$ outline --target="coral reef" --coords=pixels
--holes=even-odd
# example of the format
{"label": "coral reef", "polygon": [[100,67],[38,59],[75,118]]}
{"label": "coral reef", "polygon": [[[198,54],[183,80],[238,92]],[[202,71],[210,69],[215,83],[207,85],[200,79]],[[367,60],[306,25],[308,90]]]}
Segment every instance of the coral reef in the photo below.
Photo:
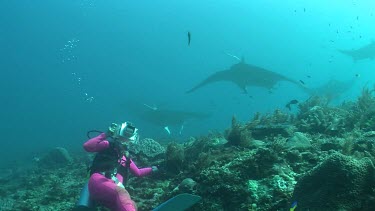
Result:
{"label": "coral reef", "polygon": [[50,168],[63,166],[67,165],[72,162],[73,159],[72,158],[68,151],[64,148],[60,147],[57,147],[49,151],[39,159],[38,159],[40,167]]}
{"label": "coral reef", "polygon": [[295,116],[283,113],[279,110],[275,110],[274,114],[267,114],[262,116],[258,113],[254,114],[253,120],[248,123],[243,125],[237,121],[235,117],[232,118],[232,128],[225,132],[227,133],[226,137],[229,145],[239,146],[244,147],[257,147],[257,143],[253,140],[259,140],[271,138],[271,139],[278,136],[288,137],[293,134],[296,128],[292,123],[294,121],[294,117]]}
{"label": "coral reef", "polygon": [[356,121],[355,125],[359,128],[365,131],[375,130],[375,98],[374,94],[375,90],[375,87],[371,90],[366,87],[364,88],[363,88],[361,96],[358,99],[356,104],[352,105],[351,110],[352,108],[355,117],[354,118]]}
{"label": "coral reef", "polygon": [[351,113],[343,109],[337,108],[330,108],[326,107],[314,106],[304,113],[300,113],[299,120],[298,129],[303,132],[318,133],[322,133],[335,135],[352,129],[354,126],[352,122],[348,122],[347,119],[351,119]]}
{"label": "coral reef", "polygon": [[183,166],[183,163],[185,159],[185,155],[183,146],[176,143],[172,143],[167,146],[165,163],[166,167],[166,170],[175,174],[178,174],[181,170]]}
{"label": "coral reef", "polygon": [[146,138],[141,140],[134,143],[131,143],[128,148],[131,155],[131,159],[137,162],[138,165],[146,166],[149,165],[158,165],[163,162],[165,155],[165,148],[161,144],[154,140],[149,138]]}
{"label": "coral reef", "polygon": [[288,149],[303,149],[308,148],[312,146],[311,144],[311,140],[304,134],[300,132],[295,132],[293,136],[287,140],[285,144]]}
{"label": "coral reef", "polygon": [[232,120],[232,127],[230,131],[227,136],[228,144],[233,145],[245,147],[250,145],[251,139],[252,141],[251,131],[250,131],[245,127],[238,123],[235,117],[233,117]]}
{"label": "coral reef", "polygon": [[70,164],[65,166],[46,168],[45,165],[42,169],[39,165],[24,170],[17,173],[21,174],[18,179],[14,179],[8,182],[1,183],[2,189],[7,191],[3,195],[3,200],[7,202],[3,206],[6,204],[7,208],[2,207],[1,210],[70,210],[74,205],[79,195],[80,190],[85,182],[86,178],[86,168],[82,168],[82,164],[78,163],[74,165]]}
{"label": "coral reef", "polygon": [[[373,163],[375,162],[375,98],[373,89],[364,88],[360,97],[355,101],[332,107],[325,98],[313,97],[299,104],[298,114],[290,114],[277,110],[268,114],[256,113],[250,121],[242,124],[233,116],[231,128],[223,132],[213,132],[201,137],[191,137],[183,143],[171,140],[164,145],[162,140],[144,139],[128,147],[132,157],[139,167],[158,164],[160,171],[148,177],[130,177],[127,188],[140,211],[151,210],[159,204],[180,193],[188,193],[200,195],[203,200],[188,210],[202,210],[287,210],[292,202],[298,200],[298,210],[375,210],[375,172]],[[28,168],[14,167],[0,170],[0,210],[68,210],[73,207],[79,196],[81,189],[87,180],[86,162],[88,156],[73,154],[71,158],[68,152],[60,147],[52,150]],[[108,210],[99,206],[96,210]]]}
{"label": "coral reef", "polygon": [[300,178],[294,190],[293,198],[299,201],[298,207],[302,210],[372,210],[375,206],[375,198],[373,198],[374,192],[373,186],[367,185],[375,183],[375,170],[373,164],[369,158],[364,158],[360,160],[353,159],[350,157],[337,153],[335,153],[327,158],[324,162],[320,164]]}
{"label": "coral reef", "polygon": [[145,156],[152,159],[158,156],[164,156],[165,150],[166,149],[157,142],[152,139],[148,138],[146,138],[139,141],[131,144],[129,148],[129,151],[135,154],[142,156],[142,157]]}

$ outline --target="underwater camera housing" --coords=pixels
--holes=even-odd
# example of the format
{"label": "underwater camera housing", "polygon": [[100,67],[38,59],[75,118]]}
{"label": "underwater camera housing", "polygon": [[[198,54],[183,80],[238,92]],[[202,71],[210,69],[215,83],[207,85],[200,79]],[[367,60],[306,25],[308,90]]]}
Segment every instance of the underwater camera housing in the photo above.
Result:
{"label": "underwater camera housing", "polygon": [[124,123],[117,125],[119,124],[112,123],[112,124],[109,129],[113,134],[113,138],[119,138],[125,140],[135,141],[138,140],[138,132],[137,134],[138,129],[130,122],[124,122]]}

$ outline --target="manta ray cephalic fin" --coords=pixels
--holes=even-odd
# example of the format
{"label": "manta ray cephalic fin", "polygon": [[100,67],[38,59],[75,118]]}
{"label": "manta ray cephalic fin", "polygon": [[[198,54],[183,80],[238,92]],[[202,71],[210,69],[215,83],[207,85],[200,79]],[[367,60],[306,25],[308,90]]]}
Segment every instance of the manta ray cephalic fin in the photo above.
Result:
{"label": "manta ray cephalic fin", "polygon": [[168,126],[165,126],[164,128],[167,132],[170,136],[171,134],[170,130]]}

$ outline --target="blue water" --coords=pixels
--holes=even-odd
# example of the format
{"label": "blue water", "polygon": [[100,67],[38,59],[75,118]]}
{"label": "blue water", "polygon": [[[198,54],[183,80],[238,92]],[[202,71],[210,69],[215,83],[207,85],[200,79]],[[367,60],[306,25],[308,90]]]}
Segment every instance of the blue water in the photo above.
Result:
{"label": "blue water", "polygon": [[[168,137],[163,129],[139,118],[127,108],[129,103],[156,105],[172,109],[207,112],[213,114],[210,118],[198,121],[193,120],[186,123],[182,135],[174,135],[180,139],[207,134],[211,131],[222,131],[229,127],[233,114],[241,121],[250,120],[255,112],[271,112],[278,107],[286,112],[285,104],[292,99],[304,100],[309,97],[294,85],[286,82],[280,83],[272,94],[262,88],[249,88],[249,95],[244,95],[238,87],[229,83],[218,83],[207,86],[190,94],[183,93],[214,72],[227,69],[238,61],[227,54],[245,58],[247,63],[263,67],[296,80],[303,80],[309,88],[324,84],[331,79],[350,80],[357,74],[361,75],[352,86],[337,102],[355,99],[364,85],[372,85],[374,81],[375,61],[369,60],[355,62],[349,57],[341,54],[336,50],[358,48],[375,40],[375,3],[371,1],[282,1],[275,0],[259,1],[236,0],[230,1],[215,0],[199,1],[194,0],[166,1],[126,1],[122,0],[102,1],[95,0],[37,1],[19,1],[1,0],[0,5],[0,37],[1,105],[0,110],[2,151],[0,155],[3,163],[21,162],[51,147],[60,146],[79,151],[86,138],[86,131],[93,129],[105,130],[111,122],[132,121],[140,128],[141,136],[159,139]],[[187,31],[192,34],[191,45],[187,45]]]}

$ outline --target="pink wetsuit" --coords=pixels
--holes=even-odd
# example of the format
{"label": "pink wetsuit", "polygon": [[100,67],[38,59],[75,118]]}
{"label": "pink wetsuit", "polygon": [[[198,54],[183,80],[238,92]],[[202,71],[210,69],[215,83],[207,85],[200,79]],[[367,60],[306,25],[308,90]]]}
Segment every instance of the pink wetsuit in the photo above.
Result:
{"label": "pink wetsuit", "polygon": [[[99,203],[115,211],[133,211],[137,210],[136,207],[135,202],[131,200],[130,196],[126,189],[117,185],[112,179],[106,177],[100,173],[95,173],[91,175],[89,181],[88,186],[90,194],[90,198]],[[106,139],[105,133],[103,133],[98,136],[91,139],[84,143],[83,147],[86,151],[91,152],[99,152],[108,148],[110,144]],[[151,167],[139,169],[131,160],[130,166],[130,170],[134,175],[139,177],[149,175],[152,171]],[[119,174],[116,174],[118,181],[122,183],[123,181],[123,176]],[[126,157],[124,155],[120,162],[124,167],[125,165]]]}

